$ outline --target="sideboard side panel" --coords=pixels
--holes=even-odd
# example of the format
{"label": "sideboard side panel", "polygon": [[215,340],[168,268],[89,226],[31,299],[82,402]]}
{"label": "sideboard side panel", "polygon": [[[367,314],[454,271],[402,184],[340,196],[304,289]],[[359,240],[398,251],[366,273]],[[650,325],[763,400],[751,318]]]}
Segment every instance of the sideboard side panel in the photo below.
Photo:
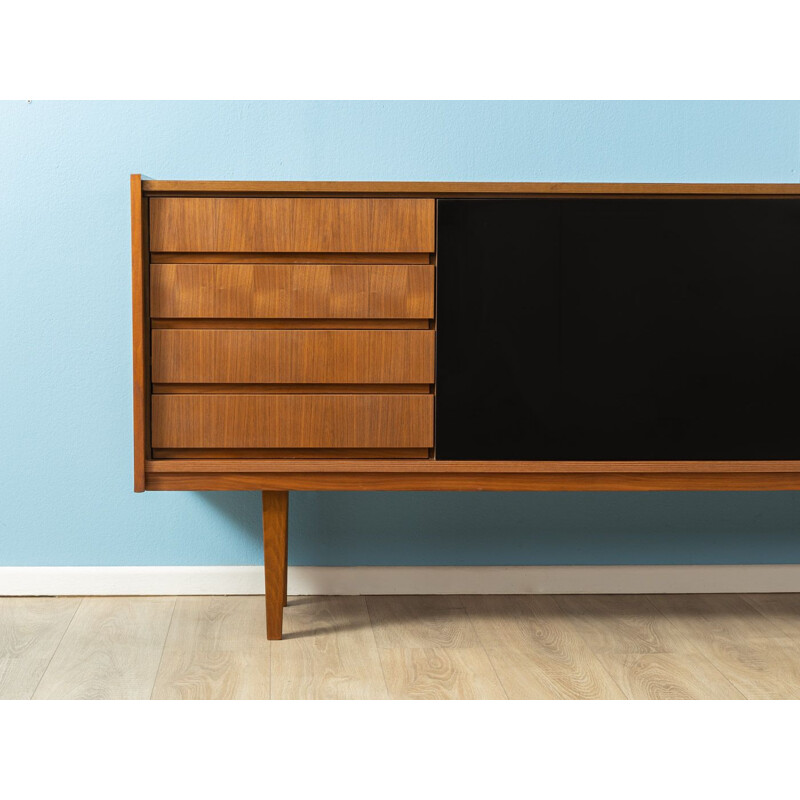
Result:
{"label": "sideboard side panel", "polygon": [[134,492],[145,492],[145,461],[151,457],[149,441],[150,415],[150,386],[149,367],[150,355],[149,286],[148,198],[143,195],[141,175],[133,174],[130,180],[131,199],[132,267],[132,322],[133,368],[133,418]]}

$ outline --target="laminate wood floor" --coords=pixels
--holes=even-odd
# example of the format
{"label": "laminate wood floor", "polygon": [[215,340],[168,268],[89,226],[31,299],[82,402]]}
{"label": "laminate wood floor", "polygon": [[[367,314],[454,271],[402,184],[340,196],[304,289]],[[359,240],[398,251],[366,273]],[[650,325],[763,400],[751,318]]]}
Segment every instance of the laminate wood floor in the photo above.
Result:
{"label": "laminate wood floor", "polygon": [[267,642],[262,596],[27,598],[0,598],[0,699],[713,699],[800,699],[800,594],[767,595],[435,596],[295,597],[285,611],[284,640]]}

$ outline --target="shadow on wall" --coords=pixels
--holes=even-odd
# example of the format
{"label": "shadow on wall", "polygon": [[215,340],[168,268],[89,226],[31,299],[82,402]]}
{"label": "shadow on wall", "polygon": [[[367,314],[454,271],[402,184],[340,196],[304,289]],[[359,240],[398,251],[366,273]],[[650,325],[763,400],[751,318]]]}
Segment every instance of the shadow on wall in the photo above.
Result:
{"label": "shadow on wall", "polygon": [[204,500],[211,508],[215,514],[225,519],[227,526],[254,546],[261,547],[262,536],[261,505],[260,492],[231,491],[216,491],[192,493]]}
{"label": "shadow on wall", "polygon": [[[800,492],[565,492],[561,493],[447,492],[293,492],[290,496],[290,563],[297,565],[337,566],[352,565],[436,565],[800,563]],[[259,492],[206,492],[199,495],[258,549],[261,545],[261,509]]]}

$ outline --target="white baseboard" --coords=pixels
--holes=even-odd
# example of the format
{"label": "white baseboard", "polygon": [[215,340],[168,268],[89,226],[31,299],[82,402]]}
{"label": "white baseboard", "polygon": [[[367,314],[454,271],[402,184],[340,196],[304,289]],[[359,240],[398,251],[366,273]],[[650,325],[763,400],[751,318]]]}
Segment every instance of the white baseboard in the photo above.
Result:
{"label": "white baseboard", "polygon": [[[289,567],[288,593],[294,595],[429,594],[574,594],[772,592],[800,592],[800,565],[515,566],[357,567]],[[261,566],[216,566],[182,567],[0,567],[0,596],[107,595],[255,595],[264,593],[264,574]]]}

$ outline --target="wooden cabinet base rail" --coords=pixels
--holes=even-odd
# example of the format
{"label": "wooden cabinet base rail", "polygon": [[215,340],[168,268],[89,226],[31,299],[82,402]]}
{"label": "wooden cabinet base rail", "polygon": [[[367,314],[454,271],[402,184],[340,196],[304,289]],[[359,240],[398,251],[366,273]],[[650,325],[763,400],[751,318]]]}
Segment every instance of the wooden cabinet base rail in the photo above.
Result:
{"label": "wooden cabinet base rail", "polygon": [[427,473],[389,474],[383,473],[278,472],[274,473],[165,473],[147,474],[145,490],[228,491],[254,490],[329,491],[727,491],[800,491],[800,476],[796,473],[603,473],[555,473],[551,474],[529,473],[440,473],[433,475]]}
{"label": "wooden cabinet base rail", "polygon": [[289,491],[800,491],[800,426],[794,378],[800,358],[796,311],[800,280],[795,247],[800,234],[800,185],[157,181],[131,177],[133,344],[134,491],[252,490],[262,492],[267,637],[280,640],[286,595]]}

